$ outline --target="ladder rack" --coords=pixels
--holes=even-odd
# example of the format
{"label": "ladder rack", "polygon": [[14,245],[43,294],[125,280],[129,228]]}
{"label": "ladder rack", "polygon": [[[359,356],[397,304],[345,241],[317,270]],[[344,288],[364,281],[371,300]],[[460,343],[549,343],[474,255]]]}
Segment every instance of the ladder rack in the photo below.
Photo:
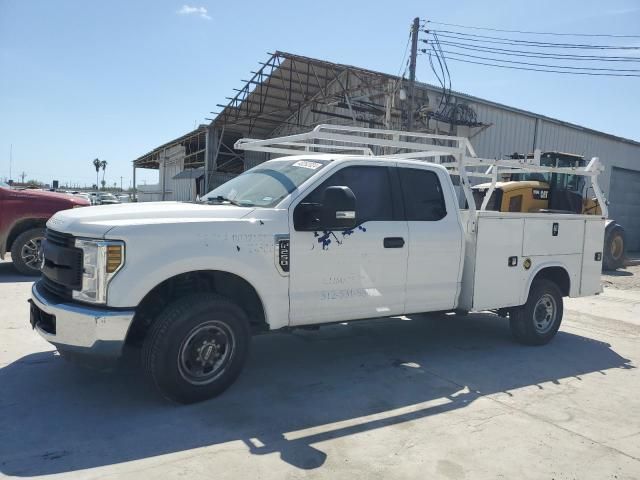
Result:
{"label": "ladder rack", "polygon": [[337,125],[321,124],[309,132],[268,139],[241,138],[234,145],[235,149],[283,155],[305,155],[330,154],[353,157],[416,160],[439,164],[445,167],[451,175],[458,175],[470,212],[474,215],[476,208],[472,193],[469,177],[490,178],[490,185],[484,197],[480,210],[485,210],[494,191],[500,174],[509,173],[544,172],[578,175],[589,178],[595,195],[605,218],[608,214],[607,203],[596,179],[604,169],[597,156],[593,157],[586,167],[552,167],[540,165],[540,150],[536,150],[532,158],[505,160],[479,158],[469,140],[465,137]]}

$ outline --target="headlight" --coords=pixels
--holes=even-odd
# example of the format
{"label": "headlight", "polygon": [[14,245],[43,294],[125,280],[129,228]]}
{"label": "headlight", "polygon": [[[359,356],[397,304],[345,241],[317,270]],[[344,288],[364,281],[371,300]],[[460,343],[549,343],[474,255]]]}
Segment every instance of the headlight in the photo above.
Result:
{"label": "headlight", "polygon": [[83,251],[83,263],[82,286],[81,290],[74,290],[72,294],[74,299],[92,303],[106,303],[108,285],[112,278],[123,267],[125,251],[124,242],[120,241],[96,240],[76,239],[75,246]]}

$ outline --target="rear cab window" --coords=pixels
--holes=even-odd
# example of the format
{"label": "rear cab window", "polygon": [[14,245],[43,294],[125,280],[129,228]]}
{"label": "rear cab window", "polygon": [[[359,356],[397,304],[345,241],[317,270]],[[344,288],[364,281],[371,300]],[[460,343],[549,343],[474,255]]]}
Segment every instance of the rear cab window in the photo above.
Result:
{"label": "rear cab window", "polygon": [[413,168],[397,168],[400,181],[405,212],[406,221],[438,221],[445,217],[447,213],[442,186],[436,173],[429,170]]}

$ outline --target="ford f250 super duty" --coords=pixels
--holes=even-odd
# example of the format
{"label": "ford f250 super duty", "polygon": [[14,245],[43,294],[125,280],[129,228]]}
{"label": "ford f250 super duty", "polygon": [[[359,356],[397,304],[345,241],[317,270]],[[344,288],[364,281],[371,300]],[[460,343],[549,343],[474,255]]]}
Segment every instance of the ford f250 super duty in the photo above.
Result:
{"label": "ford f250 super duty", "polygon": [[[161,202],[100,206],[57,213],[47,224],[42,278],[32,288],[31,323],[38,333],[58,348],[62,355],[79,360],[118,359],[125,343],[140,344],[145,371],[164,396],[185,403],[211,398],[229,387],[243,369],[252,333],[369,318],[407,315],[419,312],[492,310],[508,316],[514,338],[525,345],[542,345],[554,338],[563,317],[563,298],[599,294],[605,216],[544,213],[510,213],[476,209],[466,172],[469,166],[550,170],[528,160],[507,164],[477,158],[466,138],[321,125],[312,132],[269,140],[240,140],[236,147],[285,155],[261,164],[208,193],[199,203]],[[596,158],[585,168],[572,171],[590,178],[597,189],[598,162]],[[470,209],[463,211],[450,174],[458,176]]]}

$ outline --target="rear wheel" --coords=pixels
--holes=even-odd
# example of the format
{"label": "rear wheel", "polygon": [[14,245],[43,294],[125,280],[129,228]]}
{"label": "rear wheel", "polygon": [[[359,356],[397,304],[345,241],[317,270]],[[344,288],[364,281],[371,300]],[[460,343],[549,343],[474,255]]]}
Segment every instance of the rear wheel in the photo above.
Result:
{"label": "rear wheel", "polygon": [[27,275],[40,275],[40,268],[42,259],[40,249],[45,236],[45,228],[34,228],[24,232],[17,236],[12,245],[11,254],[14,267],[21,273]]}
{"label": "rear wheel", "polygon": [[171,304],[163,311],[153,324],[144,341],[142,353],[142,359],[145,370],[155,385],[166,398],[182,403],[192,403],[214,397],[228,388],[240,374],[248,353],[250,338],[249,323],[242,309],[222,297],[204,294],[197,294],[182,298]]}
{"label": "rear wheel", "polygon": [[616,227],[606,234],[603,250],[604,251],[603,260],[603,270],[615,270],[624,266],[624,259],[625,243],[624,232],[621,228]]}
{"label": "rear wheel", "polygon": [[548,343],[556,334],[561,324],[563,313],[563,298],[560,290],[554,282],[546,279],[536,279],[532,284],[526,304],[510,310],[510,325],[513,336],[518,342],[528,345],[542,345]]}

